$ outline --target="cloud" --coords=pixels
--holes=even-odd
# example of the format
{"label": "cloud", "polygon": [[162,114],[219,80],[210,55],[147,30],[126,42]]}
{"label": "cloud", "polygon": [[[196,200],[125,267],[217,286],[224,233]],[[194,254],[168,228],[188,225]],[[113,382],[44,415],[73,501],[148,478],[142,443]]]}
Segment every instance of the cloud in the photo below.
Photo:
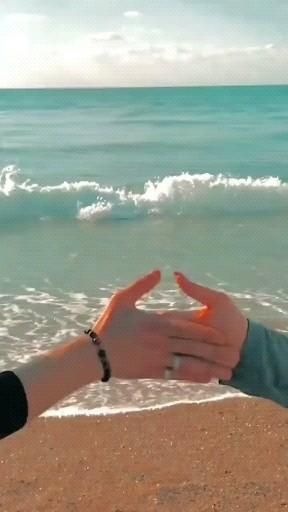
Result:
{"label": "cloud", "polygon": [[[36,15],[31,18],[26,16],[18,16],[18,23],[7,26],[5,33],[0,31],[0,87],[97,87],[177,85],[205,85],[271,83],[288,83],[288,45],[274,45],[268,41],[262,45],[210,45],[186,41],[178,37],[168,39],[164,32],[138,27],[133,24],[114,31],[96,32],[91,34],[73,35],[66,39],[58,36],[54,39],[48,37],[40,22],[41,15]],[[29,23],[34,23],[38,20],[39,26],[30,27]]]}
{"label": "cloud", "polygon": [[36,23],[41,23],[47,20],[49,18],[45,15],[33,13],[32,13],[14,12],[16,13],[7,14],[4,18],[4,23],[22,25],[24,25]]}
{"label": "cloud", "polygon": [[142,13],[138,11],[134,10],[136,11],[127,11],[122,14],[127,18],[133,19],[138,18],[143,15],[142,14]]}
{"label": "cloud", "polygon": [[203,66],[207,61],[214,62],[231,64],[236,59],[242,59],[248,61],[251,56],[262,58],[265,57],[275,57],[279,51],[274,45],[270,43],[262,46],[232,47],[224,48],[220,47],[206,46],[201,48],[197,48],[189,44],[166,43],[160,44],[156,44],[142,43],[144,44],[134,45],[126,48],[124,58],[126,62],[158,64],[156,62],[178,63],[191,62],[191,64],[203,62]]}
{"label": "cloud", "polygon": [[125,38],[121,33],[117,32],[100,32],[98,33],[92,34],[88,36],[91,41],[100,42],[124,42]]}

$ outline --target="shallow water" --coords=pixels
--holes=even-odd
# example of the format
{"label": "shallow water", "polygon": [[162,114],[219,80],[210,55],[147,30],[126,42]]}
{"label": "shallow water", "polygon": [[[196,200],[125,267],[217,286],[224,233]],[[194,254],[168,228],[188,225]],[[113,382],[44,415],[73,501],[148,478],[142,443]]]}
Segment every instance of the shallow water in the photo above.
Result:
{"label": "shallow water", "polygon": [[[142,307],[168,309],[189,307],[189,303],[178,292],[172,278],[173,270],[182,270],[199,282],[230,292],[247,315],[288,331],[288,280],[287,265],[288,243],[287,229],[288,197],[287,149],[288,87],[217,88],[113,90],[107,91],[2,91],[0,97],[0,291],[0,368],[10,368],[80,331],[99,313],[115,289],[126,285],[140,275],[155,268],[163,270],[163,283]],[[143,382],[137,384],[114,382],[111,387],[89,387],[64,402],[66,413],[89,409],[95,412],[161,405],[177,401],[192,401],[222,396],[228,390],[214,385],[202,386],[174,383]]]}

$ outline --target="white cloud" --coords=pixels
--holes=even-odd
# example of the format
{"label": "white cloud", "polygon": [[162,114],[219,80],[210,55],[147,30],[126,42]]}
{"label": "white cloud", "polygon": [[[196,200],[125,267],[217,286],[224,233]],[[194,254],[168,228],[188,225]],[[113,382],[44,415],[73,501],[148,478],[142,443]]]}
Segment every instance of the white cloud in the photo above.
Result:
{"label": "white cloud", "polygon": [[201,62],[205,63],[208,59],[214,62],[222,62],[226,61],[228,66],[228,61],[237,58],[242,58],[248,60],[249,56],[261,57],[270,56],[274,57],[274,53],[277,54],[277,48],[272,44],[268,44],[261,46],[236,47],[220,48],[207,46],[198,48],[190,44],[165,43],[157,44],[142,43],[137,45],[130,46],[126,50],[125,60],[129,60],[135,62],[147,62],[152,63],[157,61],[181,63],[182,62]]}
{"label": "white cloud", "polygon": [[0,87],[101,87],[165,85],[202,85],[258,83],[288,83],[288,49],[285,45],[279,46],[269,43],[257,46],[232,46],[228,47],[194,44],[188,41],[168,41],[162,33],[152,34],[151,30],[124,27],[116,31],[98,32],[71,37],[67,42],[59,38],[52,41],[47,38],[42,26],[29,30],[26,21],[23,28],[20,22],[0,34]]}
{"label": "white cloud", "polygon": [[100,42],[114,42],[125,41],[125,37],[119,32],[98,32],[100,33],[91,34],[88,36],[91,41]]}
{"label": "white cloud", "polygon": [[16,13],[12,13],[5,16],[4,21],[6,23],[10,24],[25,25],[33,23],[41,23],[47,20],[49,18],[45,15],[33,13],[26,13],[18,12]]}
{"label": "white cloud", "polygon": [[136,11],[127,11],[123,13],[124,16],[131,19],[140,18],[138,17],[142,16],[142,14],[141,12],[134,10]]}
{"label": "white cloud", "polygon": [[[21,2],[31,6],[28,11],[12,12],[11,0],[0,0],[2,14],[0,18],[0,87],[67,86],[179,85],[266,83],[288,83],[288,37],[282,26],[280,32],[276,20],[281,15],[285,19],[282,7],[279,11],[272,5],[281,2],[288,14],[287,0],[267,0],[276,16],[274,26],[270,30],[263,29],[263,17],[258,8],[262,0],[242,0],[241,7],[233,10],[232,0],[178,0],[179,5],[167,3],[166,8],[160,6],[161,2],[153,2],[153,11],[149,8],[149,20],[154,13],[152,24],[141,23],[146,11],[138,3],[130,6],[113,10],[100,2],[81,2],[73,2],[73,9],[65,9],[66,2],[53,2],[53,8],[49,7],[49,15],[45,16],[44,7],[32,10],[32,4],[39,4],[39,0]],[[253,27],[249,21],[250,4],[254,5]],[[262,21],[257,24],[256,17],[258,11]],[[182,10],[181,4],[189,7]]]}

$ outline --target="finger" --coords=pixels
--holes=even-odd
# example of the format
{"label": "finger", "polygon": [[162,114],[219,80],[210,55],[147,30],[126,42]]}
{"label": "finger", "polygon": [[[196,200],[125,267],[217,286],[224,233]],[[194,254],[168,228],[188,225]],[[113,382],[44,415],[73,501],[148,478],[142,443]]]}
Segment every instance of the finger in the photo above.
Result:
{"label": "finger", "polygon": [[133,283],[133,284],[121,292],[120,292],[122,300],[123,300],[127,303],[131,304],[135,304],[139,300],[146,294],[150,292],[161,280],[161,272],[158,270],[156,270]]}
{"label": "finger", "polygon": [[179,320],[179,319],[193,322],[196,318],[197,319],[199,314],[202,310],[203,309],[199,309],[195,310],[181,311],[176,310],[164,311],[159,311],[156,313],[164,319]]}
{"label": "finger", "polygon": [[180,367],[172,372],[172,378],[175,379],[183,380],[200,383],[207,383],[214,379],[229,381],[232,376],[232,370],[228,368],[195,358],[181,357]]}
{"label": "finger", "polygon": [[195,357],[202,359],[205,361],[213,363],[228,368],[235,368],[238,363],[240,358],[239,351],[232,347],[222,346],[212,344],[208,343],[191,340],[174,339],[169,342],[169,351],[175,355]]}
{"label": "finger", "polygon": [[216,330],[211,327],[194,322],[184,320],[180,319],[166,319],[166,325],[162,327],[165,332],[169,337],[171,339],[175,338],[179,339],[180,338],[188,340],[195,340],[212,344],[213,345],[220,345],[224,346],[227,342],[226,338],[223,334]]}
{"label": "finger", "polygon": [[176,281],[181,290],[187,295],[196,300],[204,305],[211,307],[216,304],[219,300],[219,296],[223,295],[215,290],[209,289],[211,288],[204,287],[189,280],[180,272],[175,272]]}

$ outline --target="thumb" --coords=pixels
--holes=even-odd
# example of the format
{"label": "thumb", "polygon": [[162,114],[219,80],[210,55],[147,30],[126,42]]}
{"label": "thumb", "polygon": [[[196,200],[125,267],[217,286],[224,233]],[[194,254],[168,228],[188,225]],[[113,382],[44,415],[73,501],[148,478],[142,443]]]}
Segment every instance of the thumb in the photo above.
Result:
{"label": "thumb", "polygon": [[133,283],[130,287],[126,288],[122,293],[122,297],[123,297],[126,303],[135,304],[139,300],[146,294],[150,292],[161,280],[161,272],[158,270],[156,270]]}
{"label": "thumb", "polygon": [[190,297],[196,300],[202,304],[209,307],[214,306],[219,299],[219,292],[195,283],[187,279],[183,274],[179,272],[175,272],[174,274],[178,285],[183,292]]}

